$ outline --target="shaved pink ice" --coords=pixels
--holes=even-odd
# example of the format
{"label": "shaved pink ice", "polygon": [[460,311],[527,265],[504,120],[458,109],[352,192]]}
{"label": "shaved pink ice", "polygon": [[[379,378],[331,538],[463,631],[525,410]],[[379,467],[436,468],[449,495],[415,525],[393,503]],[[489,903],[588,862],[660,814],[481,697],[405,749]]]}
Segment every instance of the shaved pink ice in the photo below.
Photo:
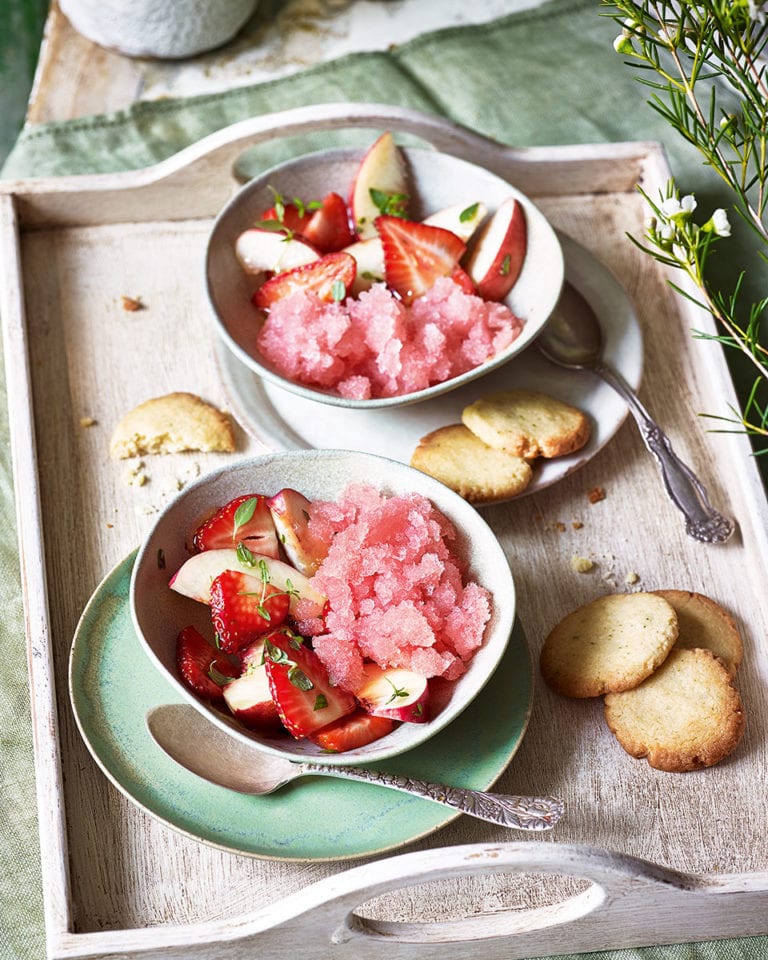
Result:
{"label": "shaved pink ice", "polygon": [[299,291],[273,305],[257,338],[258,349],[283,377],[306,385],[333,390],[346,398],[361,399],[394,396],[415,392],[457,376],[481,364],[510,345],[520,333],[524,324],[504,304],[487,301],[464,292],[449,278],[440,279],[408,308],[381,283],[375,284],[369,290],[343,303],[324,303],[314,293]]}
{"label": "shaved pink ice", "polygon": [[[415,493],[387,498],[368,485],[351,485],[337,502],[315,501],[311,507],[310,530],[332,546],[311,583],[329,597],[329,610],[325,619],[325,632],[313,637],[313,648],[324,663],[333,682],[354,692],[361,684],[364,660],[373,660],[382,667],[404,667],[427,677],[440,676],[451,681],[461,676],[481,643],[491,609],[490,593],[475,582],[465,583],[466,568],[451,548],[456,535],[452,525],[427,498]],[[305,632],[314,633],[323,628],[320,621],[300,624]]]}

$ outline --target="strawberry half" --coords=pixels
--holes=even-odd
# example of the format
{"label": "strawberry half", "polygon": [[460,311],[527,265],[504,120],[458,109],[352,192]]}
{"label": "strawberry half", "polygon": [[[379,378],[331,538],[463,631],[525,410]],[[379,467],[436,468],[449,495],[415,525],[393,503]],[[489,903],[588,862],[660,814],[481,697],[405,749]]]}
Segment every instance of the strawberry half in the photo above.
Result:
{"label": "strawberry half", "polygon": [[193,692],[206,699],[214,701],[223,700],[223,687],[211,677],[212,667],[221,676],[235,678],[238,674],[238,669],[219,651],[210,644],[194,626],[188,626],[179,633],[176,644],[176,661],[178,672],[185,683]]}
{"label": "strawberry half", "polygon": [[335,722],[321,729],[312,736],[312,740],[327,751],[340,753],[364,746],[390,733],[396,724],[389,718],[371,715],[362,711],[358,711]]}
{"label": "strawberry half", "polygon": [[448,230],[422,223],[385,215],[376,218],[375,225],[380,235],[384,254],[385,278],[388,285],[407,304],[428,291],[440,277],[452,276],[467,246],[460,238]]}
{"label": "strawberry half", "polygon": [[351,693],[331,685],[325,668],[318,656],[295,635],[288,632],[276,631],[265,638],[265,662],[271,693],[282,722],[291,735],[298,740],[311,735],[321,728],[356,710],[356,702]]}
{"label": "strawberry half", "polygon": [[350,227],[347,207],[343,198],[334,191],[326,195],[320,208],[313,213],[308,223],[300,231],[305,239],[324,253],[339,251],[354,242],[356,238]]}
{"label": "strawberry half", "polygon": [[230,501],[207,520],[198,527],[193,536],[193,547],[198,552],[216,549],[236,549],[238,544],[243,542],[252,552],[277,559],[278,555],[278,544],[277,537],[266,497],[258,494],[246,494]]}
{"label": "strawberry half", "polygon": [[262,578],[234,570],[226,570],[212,581],[210,595],[210,603],[213,625],[219,639],[220,648],[228,653],[235,653],[267,631],[280,625],[287,617],[290,601],[288,592],[280,590]]}
{"label": "strawberry half", "polygon": [[326,302],[343,299],[354,281],[356,274],[356,260],[349,254],[342,251],[327,254],[315,261],[275,275],[260,286],[253,295],[253,302],[260,309],[268,310],[274,303],[299,291],[312,292],[320,299]]}

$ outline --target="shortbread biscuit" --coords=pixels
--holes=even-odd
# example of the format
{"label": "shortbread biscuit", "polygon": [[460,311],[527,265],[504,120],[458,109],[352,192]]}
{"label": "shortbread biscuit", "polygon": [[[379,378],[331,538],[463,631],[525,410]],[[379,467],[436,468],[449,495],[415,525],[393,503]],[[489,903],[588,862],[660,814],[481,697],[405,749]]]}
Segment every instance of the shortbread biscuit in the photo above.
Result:
{"label": "shortbread biscuit", "polygon": [[110,444],[110,455],[116,459],[190,451],[211,452],[233,452],[236,448],[233,426],[226,414],[194,394],[185,392],[176,392],[146,400],[125,415],[114,430]]}
{"label": "shortbread biscuit", "polygon": [[696,648],[704,648],[710,650],[722,660],[730,675],[734,677],[743,657],[743,644],[733,617],[714,601],[705,595],[689,591],[679,590],[657,590],[653,592],[671,604],[677,614],[679,631],[676,647],[689,649]]}
{"label": "shortbread biscuit", "polygon": [[560,693],[574,698],[586,698],[630,689],[637,686],[664,662],[678,635],[677,619],[674,609],[662,598],[650,593],[608,594],[578,608],[565,617],[550,633],[543,646],[540,658],[541,672],[547,684]]}
{"label": "shortbread biscuit", "polygon": [[633,757],[646,758],[651,767],[669,772],[683,772],[710,766],[720,761],[734,750],[743,735],[745,723],[741,699],[725,666],[711,651],[700,649],[674,649],[659,669],[639,686],[626,692],[609,694],[605,699],[605,715],[607,723],[623,748]]}
{"label": "shortbread biscuit", "polygon": [[481,504],[510,498],[522,492],[529,484],[532,474],[531,466],[522,458],[511,456],[487,446],[462,424],[452,424],[440,428],[421,438],[411,458],[411,466],[436,478],[472,503]]}
{"label": "shortbread biscuit", "polygon": [[544,393],[524,390],[508,390],[481,397],[462,411],[462,420],[465,426],[488,445],[512,455],[529,459],[539,457],[552,458],[572,453],[585,445],[590,436],[590,423],[585,414],[580,410]]}

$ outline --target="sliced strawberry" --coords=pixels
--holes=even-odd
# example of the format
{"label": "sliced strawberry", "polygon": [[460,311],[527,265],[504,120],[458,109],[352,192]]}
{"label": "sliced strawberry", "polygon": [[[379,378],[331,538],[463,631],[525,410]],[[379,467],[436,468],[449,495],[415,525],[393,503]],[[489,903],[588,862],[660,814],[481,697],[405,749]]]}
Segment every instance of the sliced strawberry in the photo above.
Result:
{"label": "sliced strawberry", "polygon": [[289,610],[290,596],[286,591],[282,591],[262,578],[234,570],[226,570],[212,581],[210,601],[212,621],[218,637],[221,649],[228,653],[235,653],[267,631],[280,625],[285,619]]}
{"label": "sliced strawberry", "polygon": [[310,220],[300,231],[305,239],[324,253],[334,252],[341,250],[355,241],[356,237],[350,227],[347,207],[343,198],[335,192],[331,192],[323,199],[321,207],[313,213]]}
{"label": "sliced strawberry", "polygon": [[289,232],[302,233],[313,217],[313,212],[302,205],[301,208],[291,203],[271,207],[261,213],[259,220],[264,221],[275,221],[279,223]]}
{"label": "sliced strawberry", "polygon": [[464,293],[471,295],[478,295],[478,291],[474,282],[467,272],[463,270],[460,266],[457,266],[451,274],[450,277],[453,282],[462,289]]}
{"label": "sliced strawberry", "polygon": [[346,716],[323,728],[313,735],[311,739],[317,744],[330,752],[340,753],[361,747],[389,734],[393,730],[395,723],[391,718],[375,716],[359,710],[351,715]]}
{"label": "sliced strawberry", "polygon": [[374,223],[380,234],[384,253],[385,278],[388,285],[407,304],[428,291],[440,277],[452,276],[466,248],[464,242],[450,231],[419,222],[405,220],[391,216],[379,216]]}
{"label": "sliced strawberry", "polygon": [[178,634],[176,646],[176,662],[179,673],[184,682],[193,692],[206,699],[214,701],[223,700],[223,688],[212,676],[218,674],[224,677],[236,677],[238,673],[237,669],[226,656],[212,646],[194,626],[188,626]]}
{"label": "sliced strawberry", "polygon": [[198,552],[216,549],[236,549],[238,544],[243,542],[252,552],[277,559],[278,555],[278,544],[277,537],[266,497],[258,494],[246,494],[230,501],[207,520],[198,527],[193,536],[193,547]]}
{"label": "sliced strawberry", "polygon": [[331,685],[326,669],[316,654],[302,642],[302,638],[288,632],[276,631],[267,637],[265,643],[265,663],[272,696],[283,724],[292,736],[297,739],[313,735],[317,730],[356,710],[356,702],[351,693]]}
{"label": "sliced strawberry", "polygon": [[327,302],[343,299],[354,281],[356,273],[356,260],[349,254],[342,251],[328,254],[315,261],[278,274],[268,280],[257,289],[253,296],[253,302],[258,308],[267,310],[276,302],[299,291],[312,292],[320,299]]}

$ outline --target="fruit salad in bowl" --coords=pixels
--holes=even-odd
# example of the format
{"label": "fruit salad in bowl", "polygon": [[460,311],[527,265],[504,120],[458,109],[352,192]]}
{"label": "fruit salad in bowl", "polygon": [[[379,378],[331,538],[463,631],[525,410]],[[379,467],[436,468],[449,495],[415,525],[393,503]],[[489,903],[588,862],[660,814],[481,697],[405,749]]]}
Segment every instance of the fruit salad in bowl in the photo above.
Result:
{"label": "fruit salad in bowl", "polygon": [[176,691],[229,734],[291,759],[314,757],[325,763],[352,764],[390,757],[422,743],[451,722],[482,690],[506,648],[514,620],[515,592],[509,565],[492,531],[472,507],[439,483],[405,465],[367,454],[315,450],[265,456],[240,462],[191,484],[162,514],[139,551],[129,592],[134,623],[145,650]]}
{"label": "fruit salad in bowl", "polygon": [[387,130],[365,150],[337,149],[307,155],[273,168],[246,185],[220,213],[209,239],[206,260],[207,290],[220,335],[228,348],[255,373],[301,396],[338,406],[369,408],[410,404],[449,391],[502,365],[532,342],[548,319],[559,297],[564,271],[562,251],[554,230],[531,200],[501,178],[467,162],[433,150],[400,147]]}

